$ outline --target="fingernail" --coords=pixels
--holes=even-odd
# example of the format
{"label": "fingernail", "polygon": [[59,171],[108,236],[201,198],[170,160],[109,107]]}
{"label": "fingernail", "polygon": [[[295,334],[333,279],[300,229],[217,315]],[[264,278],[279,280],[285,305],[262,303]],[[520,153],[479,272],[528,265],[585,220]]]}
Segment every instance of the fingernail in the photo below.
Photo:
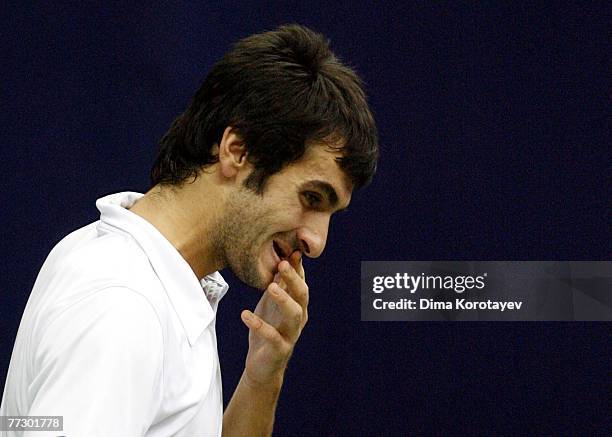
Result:
{"label": "fingernail", "polygon": [[244,317],[245,321],[249,323],[253,328],[259,328],[261,325],[261,321],[253,315],[250,313],[245,313],[243,317]]}

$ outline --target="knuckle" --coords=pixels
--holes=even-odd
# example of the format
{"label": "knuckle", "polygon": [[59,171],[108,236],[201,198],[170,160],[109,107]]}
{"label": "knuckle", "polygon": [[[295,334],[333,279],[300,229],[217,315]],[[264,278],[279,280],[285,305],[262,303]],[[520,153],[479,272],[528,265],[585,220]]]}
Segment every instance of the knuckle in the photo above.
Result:
{"label": "knuckle", "polygon": [[293,348],[291,344],[285,341],[285,342],[282,343],[279,349],[279,351],[282,355],[287,356],[289,356],[291,353]]}
{"label": "knuckle", "polygon": [[282,303],[286,301],[288,296],[287,295],[286,291],[279,287],[275,290],[275,292],[274,296],[277,301]]}
{"label": "knuckle", "polygon": [[309,294],[309,289],[307,285],[303,283],[302,283],[297,287],[296,288],[296,293],[300,298],[304,298],[308,296]]}
{"label": "knuckle", "polygon": [[299,326],[302,322],[303,320],[303,316],[300,311],[300,313],[296,313],[293,317],[293,321],[295,325]]}
{"label": "knuckle", "polygon": [[303,317],[303,309],[300,305],[296,303],[293,307],[292,310],[292,315],[294,319],[301,320]]}

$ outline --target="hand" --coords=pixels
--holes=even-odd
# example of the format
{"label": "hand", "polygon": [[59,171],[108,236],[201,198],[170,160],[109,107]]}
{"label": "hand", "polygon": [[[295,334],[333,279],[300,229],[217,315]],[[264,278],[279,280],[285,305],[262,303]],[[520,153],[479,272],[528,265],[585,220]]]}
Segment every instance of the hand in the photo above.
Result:
{"label": "hand", "polygon": [[301,251],[294,251],[289,258],[289,263],[285,260],[281,261],[278,266],[281,280],[277,283],[273,282],[267,287],[256,307],[254,314],[246,309],[241,314],[242,319],[249,329],[249,350],[247,355],[245,373],[250,383],[256,385],[282,384],[284,372],[294,347],[308,319],[307,309],[309,294],[301,261]]}

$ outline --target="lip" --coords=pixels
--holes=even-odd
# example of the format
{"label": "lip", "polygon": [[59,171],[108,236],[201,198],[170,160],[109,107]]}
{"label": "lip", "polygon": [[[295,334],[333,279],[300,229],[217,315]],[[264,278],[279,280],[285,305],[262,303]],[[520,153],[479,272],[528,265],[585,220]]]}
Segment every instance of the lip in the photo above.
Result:
{"label": "lip", "polygon": [[279,259],[279,263],[282,260],[288,260],[290,256],[293,251],[291,247],[287,245],[283,242],[279,240],[274,239],[273,242],[272,248],[277,258],[278,258],[278,256],[276,252],[276,250],[274,250],[274,242],[279,247],[282,253],[287,254],[281,259]]}
{"label": "lip", "polygon": [[273,240],[270,247],[271,248],[272,256],[276,267],[281,261],[281,260],[276,252],[276,251],[274,247],[274,240]]}

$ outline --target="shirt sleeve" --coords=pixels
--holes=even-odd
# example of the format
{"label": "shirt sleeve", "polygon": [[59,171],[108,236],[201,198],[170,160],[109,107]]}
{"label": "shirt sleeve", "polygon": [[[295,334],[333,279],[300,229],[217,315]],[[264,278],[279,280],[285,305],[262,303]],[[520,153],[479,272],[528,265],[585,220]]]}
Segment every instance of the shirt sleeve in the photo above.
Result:
{"label": "shirt sleeve", "polygon": [[31,387],[33,400],[28,416],[63,416],[63,430],[60,434],[68,436],[143,436],[153,421],[161,402],[163,375],[163,333],[157,314],[147,299],[139,293],[124,287],[113,287],[100,290],[72,305],[50,322],[33,354],[34,360],[34,373]]}

